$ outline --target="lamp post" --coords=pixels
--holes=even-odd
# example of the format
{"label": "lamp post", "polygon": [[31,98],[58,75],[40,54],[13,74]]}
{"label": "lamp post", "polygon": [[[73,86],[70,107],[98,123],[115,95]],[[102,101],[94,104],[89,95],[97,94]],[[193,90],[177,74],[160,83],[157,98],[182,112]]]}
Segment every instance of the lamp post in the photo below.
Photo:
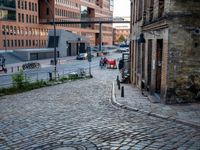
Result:
{"label": "lamp post", "polygon": [[51,7],[48,1],[49,0],[45,0],[45,2],[48,6],[52,15],[53,20],[54,34],[54,67],[55,79],[56,79],[57,65],[57,58],[56,43],[56,32],[55,19],[55,15],[54,15]]}

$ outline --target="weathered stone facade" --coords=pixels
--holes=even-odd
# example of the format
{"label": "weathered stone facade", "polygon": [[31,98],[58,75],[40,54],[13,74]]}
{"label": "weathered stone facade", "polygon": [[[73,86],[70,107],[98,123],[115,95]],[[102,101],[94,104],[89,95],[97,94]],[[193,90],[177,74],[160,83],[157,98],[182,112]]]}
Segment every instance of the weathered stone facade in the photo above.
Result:
{"label": "weathered stone facade", "polygon": [[[200,101],[200,18],[200,1],[196,0],[132,0],[131,3],[132,7],[131,12],[131,60],[131,81],[140,88],[149,91],[150,95],[155,95],[163,103],[176,103]],[[145,41],[141,42],[141,33],[144,34]]]}

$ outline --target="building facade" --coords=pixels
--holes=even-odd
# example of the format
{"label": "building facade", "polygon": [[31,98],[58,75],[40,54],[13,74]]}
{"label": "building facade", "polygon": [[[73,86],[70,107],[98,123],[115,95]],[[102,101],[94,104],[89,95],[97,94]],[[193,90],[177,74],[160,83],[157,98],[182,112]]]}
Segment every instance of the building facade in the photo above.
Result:
{"label": "building facade", "polygon": [[161,103],[175,103],[199,101],[200,99],[200,25],[200,1],[194,0],[183,0],[185,1],[177,0],[131,0],[131,66],[131,82],[142,90],[146,90],[149,95],[154,95]]}
{"label": "building facade", "polygon": [[[53,29],[53,25],[43,24],[41,22],[47,21],[52,21],[53,16],[55,16],[55,21],[62,21],[66,19],[79,19],[83,18],[106,17],[113,17],[113,0],[48,0],[50,7],[45,3],[45,0],[2,0],[0,6],[0,50],[11,50],[27,48],[40,48],[47,47],[47,43],[49,30]],[[56,25],[56,29],[61,29],[75,33],[81,36],[85,36],[90,39],[91,45],[98,45],[99,39],[99,29],[98,24],[91,24],[87,25],[83,24],[65,24],[61,25]],[[107,44],[112,44],[112,24],[102,24],[103,39],[102,43]]]}
{"label": "building facade", "polygon": [[113,29],[113,43],[116,45],[120,44],[119,40],[120,36],[123,36],[125,40],[125,41],[129,41],[130,29],[130,27],[128,26],[115,26]]}

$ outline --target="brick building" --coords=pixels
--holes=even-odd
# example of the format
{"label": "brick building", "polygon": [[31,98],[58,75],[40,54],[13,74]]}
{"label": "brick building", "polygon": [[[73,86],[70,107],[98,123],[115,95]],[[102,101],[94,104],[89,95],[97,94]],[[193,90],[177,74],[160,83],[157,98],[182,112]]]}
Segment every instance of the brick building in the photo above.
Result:
{"label": "brick building", "polygon": [[131,82],[143,90],[148,91],[149,95],[154,95],[161,103],[176,103],[198,101],[200,100],[200,18],[200,1],[196,0],[131,0],[131,66]]}
{"label": "brick building", "polygon": [[[52,9],[49,8],[45,2],[45,0],[2,0],[0,6],[0,50],[12,50],[26,48],[39,48],[46,47],[48,38],[48,31],[54,28],[52,27],[54,26],[41,24],[41,22],[46,21],[52,21],[52,16],[55,15],[55,21],[61,21],[67,18],[80,19],[84,17],[88,18],[99,17],[113,17],[113,0],[48,0],[49,3]],[[63,25],[56,25],[56,29],[63,29],[89,38],[92,45],[97,45],[99,41],[99,25],[97,24],[86,25],[72,24],[67,24]],[[107,44],[112,44],[112,24],[102,24],[103,39],[102,43]]]}
{"label": "brick building", "polygon": [[127,40],[129,40],[130,30],[130,26],[115,26],[113,29],[113,40],[114,44],[119,44],[119,41],[118,41],[120,37],[120,36],[124,35],[122,36]]}

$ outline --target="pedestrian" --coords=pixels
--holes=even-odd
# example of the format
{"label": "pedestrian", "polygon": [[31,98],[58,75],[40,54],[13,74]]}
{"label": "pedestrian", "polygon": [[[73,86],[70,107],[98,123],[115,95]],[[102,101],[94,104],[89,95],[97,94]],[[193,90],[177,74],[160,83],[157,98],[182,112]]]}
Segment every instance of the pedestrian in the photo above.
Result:
{"label": "pedestrian", "polygon": [[103,68],[104,63],[104,59],[101,57],[99,65],[100,65],[101,69]]}
{"label": "pedestrian", "polygon": [[107,58],[105,56],[103,60],[104,67],[106,67],[107,63]]}

